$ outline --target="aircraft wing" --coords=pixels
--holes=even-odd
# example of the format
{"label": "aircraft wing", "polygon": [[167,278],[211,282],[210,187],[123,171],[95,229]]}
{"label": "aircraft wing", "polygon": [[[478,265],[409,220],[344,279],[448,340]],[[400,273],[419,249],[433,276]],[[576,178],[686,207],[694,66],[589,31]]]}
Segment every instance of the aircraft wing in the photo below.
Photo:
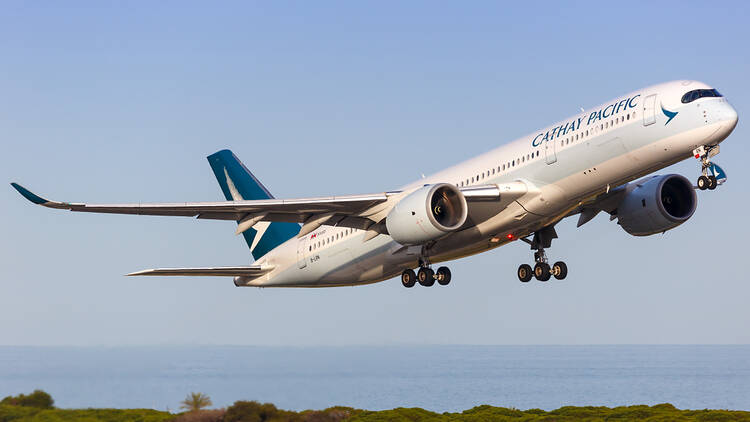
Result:
{"label": "aircraft wing", "polygon": [[50,208],[82,212],[143,215],[196,217],[202,219],[230,220],[239,222],[237,235],[261,221],[286,222],[294,222],[308,224],[308,230],[302,229],[308,233],[323,224],[365,229],[374,223],[368,218],[378,211],[375,206],[386,202],[390,193],[384,193],[313,198],[249,200],[210,202],[105,204],[72,203],[53,201],[40,197],[17,183],[10,183],[20,194],[33,203]]}
{"label": "aircraft wing", "polygon": [[[387,192],[372,194],[292,199],[274,199],[204,202],[166,203],[94,204],[61,202],[49,200],[33,193],[17,183],[10,183],[20,194],[33,203],[50,208],[82,212],[143,215],[196,217],[202,219],[230,220],[238,222],[236,233],[240,234],[262,221],[277,222],[290,222],[303,224],[298,236],[303,236],[313,231],[322,225],[333,225],[368,230],[376,224],[381,223],[390,208],[389,198],[402,192]],[[526,192],[526,187],[521,181],[498,185],[494,184],[465,187],[460,189],[469,203],[469,210],[483,208],[490,204],[495,211],[498,206],[502,207]]]}
{"label": "aircraft wing", "polygon": [[250,266],[226,267],[174,268],[169,268],[149,269],[127,274],[129,276],[234,276],[257,277],[273,270],[273,267],[267,266],[254,265]]}

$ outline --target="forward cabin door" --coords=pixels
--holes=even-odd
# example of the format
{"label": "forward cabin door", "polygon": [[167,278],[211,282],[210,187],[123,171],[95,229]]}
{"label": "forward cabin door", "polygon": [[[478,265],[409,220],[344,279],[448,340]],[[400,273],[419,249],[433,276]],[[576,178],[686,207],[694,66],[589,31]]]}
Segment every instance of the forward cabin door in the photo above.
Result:
{"label": "forward cabin door", "polygon": [[297,252],[298,266],[299,269],[302,269],[306,267],[306,250],[308,242],[308,237],[306,236],[298,240],[298,248]]}
{"label": "forward cabin door", "polygon": [[547,164],[552,164],[557,161],[556,152],[556,140],[546,140],[545,143],[545,156]]}
{"label": "forward cabin door", "polygon": [[653,94],[646,97],[643,106],[643,125],[648,126],[655,123],[656,119],[656,109],[655,105],[657,94]]}

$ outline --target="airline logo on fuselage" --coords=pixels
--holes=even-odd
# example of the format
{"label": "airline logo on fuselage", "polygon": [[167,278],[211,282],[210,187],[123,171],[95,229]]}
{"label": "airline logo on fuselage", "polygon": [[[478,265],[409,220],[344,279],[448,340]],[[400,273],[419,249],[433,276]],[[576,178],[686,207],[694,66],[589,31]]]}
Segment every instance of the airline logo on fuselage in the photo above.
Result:
{"label": "airline logo on fuselage", "polygon": [[556,127],[544,133],[540,133],[532,140],[532,146],[537,147],[543,143],[575,132],[581,129],[585,122],[585,127],[592,125],[604,119],[606,119],[636,107],[638,104],[637,100],[640,96],[640,93],[633,96],[620,100],[596,111],[591,112],[588,116],[584,115],[562,125]]}
{"label": "airline logo on fuselage", "polygon": [[661,108],[664,115],[668,118],[665,124],[665,126],[679,113],[677,112],[673,112],[668,110],[664,108],[663,104],[661,104]]}

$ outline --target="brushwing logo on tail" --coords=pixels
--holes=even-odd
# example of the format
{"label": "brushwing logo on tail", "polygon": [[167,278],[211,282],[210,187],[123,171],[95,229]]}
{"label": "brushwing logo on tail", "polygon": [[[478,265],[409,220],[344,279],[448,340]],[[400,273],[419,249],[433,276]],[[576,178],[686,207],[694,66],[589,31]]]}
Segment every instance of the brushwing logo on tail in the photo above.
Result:
{"label": "brushwing logo on tail", "polygon": [[677,112],[673,112],[668,110],[664,108],[663,104],[661,104],[661,107],[662,111],[664,114],[668,119],[665,124],[665,126],[679,113]]}
{"label": "brushwing logo on tail", "polygon": [[230,177],[226,168],[225,166],[224,171],[224,172],[228,187],[233,200],[236,201],[240,201],[244,199],[238,190]]}
{"label": "brushwing logo on tail", "polygon": [[[260,241],[263,236],[270,225],[270,222],[264,221],[255,224],[252,228],[257,232],[250,246],[250,250],[253,251]],[[224,172],[228,187],[233,200],[238,201],[244,200],[244,199],[230,177],[226,168],[224,168]]]}

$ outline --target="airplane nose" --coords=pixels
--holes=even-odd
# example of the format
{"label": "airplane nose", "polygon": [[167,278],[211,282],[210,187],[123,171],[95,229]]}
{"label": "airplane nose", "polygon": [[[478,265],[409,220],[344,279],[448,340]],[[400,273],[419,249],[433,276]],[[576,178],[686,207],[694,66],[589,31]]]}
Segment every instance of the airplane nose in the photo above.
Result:
{"label": "airplane nose", "polygon": [[736,110],[730,105],[728,105],[727,115],[726,119],[730,124],[732,128],[736,127],[738,120],[738,115]]}

